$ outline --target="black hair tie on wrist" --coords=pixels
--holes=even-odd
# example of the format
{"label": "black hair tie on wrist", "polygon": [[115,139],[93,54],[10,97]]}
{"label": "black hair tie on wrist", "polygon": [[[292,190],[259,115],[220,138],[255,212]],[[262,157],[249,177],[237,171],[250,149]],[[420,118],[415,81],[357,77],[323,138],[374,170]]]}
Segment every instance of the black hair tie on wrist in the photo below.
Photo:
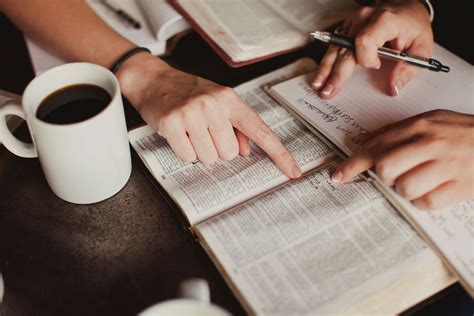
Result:
{"label": "black hair tie on wrist", "polygon": [[115,74],[123,64],[123,63],[136,54],[142,52],[147,52],[151,54],[151,52],[148,48],[142,47],[136,47],[132,49],[123,54],[113,65],[110,69],[114,74]]}

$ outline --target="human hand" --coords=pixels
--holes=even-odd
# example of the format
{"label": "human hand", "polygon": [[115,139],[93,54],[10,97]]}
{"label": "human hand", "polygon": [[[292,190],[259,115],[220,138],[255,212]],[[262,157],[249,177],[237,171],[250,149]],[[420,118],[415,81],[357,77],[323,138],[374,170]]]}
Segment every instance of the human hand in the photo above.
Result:
{"label": "human hand", "polygon": [[[357,64],[369,68],[380,69],[381,63],[376,50],[388,42],[393,49],[404,51],[417,56],[430,57],[433,45],[433,37],[428,10],[418,1],[414,1],[396,4],[387,1],[383,5],[362,7],[346,17],[342,30],[344,34],[350,37],[355,37],[356,50],[355,57],[352,51],[332,45],[331,44],[316,70],[312,86],[318,92],[322,98],[330,99],[337,94],[352,74]],[[387,93],[392,96],[398,95],[401,89],[419,69],[402,62],[398,62],[391,71],[387,83]]]}
{"label": "human hand", "polygon": [[286,176],[293,178],[301,177],[301,171],[293,157],[273,132],[253,110],[245,104],[241,98],[230,88],[224,87],[205,79],[176,70],[157,58],[147,54],[137,54],[126,62],[117,73],[124,94],[140,113],[144,120],[166,139],[178,157],[188,162],[198,159],[204,163],[212,163],[218,159],[231,160],[239,154],[245,156],[250,154],[249,139],[253,140],[260,147],[265,151]]}
{"label": "human hand", "polygon": [[391,186],[402,196],[411,201],[420,209],[432,209],[441,208],[463,200],[474,198],[474,116],[445,110],[435,110],[386,126],[370,134],[360,150],[354,154],[340,166],[336,170],[332,176],[333,180],[337,182],[345,182],[362,172],[374,166],[376,173],[382,181]]}

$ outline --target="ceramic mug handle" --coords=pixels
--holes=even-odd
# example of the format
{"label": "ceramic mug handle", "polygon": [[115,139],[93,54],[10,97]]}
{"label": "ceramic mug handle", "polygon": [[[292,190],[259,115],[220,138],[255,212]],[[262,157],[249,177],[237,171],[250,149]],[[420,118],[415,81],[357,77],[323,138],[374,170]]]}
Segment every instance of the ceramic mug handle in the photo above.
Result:
{"label": "ceramic mug handle", "polygon": [[180,285],[179,290],[179,296],[182,298],[186,298],[196,300],[200,302],[206,303],[210,303],[210,291],[209,286],[206,280],[199,278],[193,278],[182,281]]}
{"label": "ceramic mug handle", "polygon": [[0,107],[0,140],[6,148],[14,154],[21,157],[28,158],[33,158],[38,157],[37,151],[32,143],[26,143],[20,140],[14,136],[10,130],[7,125],[7,117],[10,115],[17,116],[26,121],[26,116],[20,102],[15,100],[9,100]]}

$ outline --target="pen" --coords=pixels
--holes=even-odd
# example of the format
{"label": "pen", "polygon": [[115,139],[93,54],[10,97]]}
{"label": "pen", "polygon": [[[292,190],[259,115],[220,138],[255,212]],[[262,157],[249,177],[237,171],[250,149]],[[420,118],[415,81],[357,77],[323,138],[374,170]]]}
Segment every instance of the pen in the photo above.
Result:
{"label": "pen", "polygon": [[141,28],[141,24],[134,18],[122,9],[116,7],[110,3],[106,0],[102,1],[102,2],[107,8],[113,12],[120,18],[129,24],[134,28],[136,29],[140,29]]}
{"label": "pen", "polygon": [[[449,72],[450,70],[449,66],[442,65],[442,63],[435,59],[415,56],[411,56],[407,53],[403,51],[399,51],[383,47],[378,48],[378,54],[383,57],[400,61],[423,68],[438,72]],[[327,32],[316,31],[311,33],[310,33],[314,38],[327,43],[346,48],[355,51],[355,40],[351,38],[340,35]]]}

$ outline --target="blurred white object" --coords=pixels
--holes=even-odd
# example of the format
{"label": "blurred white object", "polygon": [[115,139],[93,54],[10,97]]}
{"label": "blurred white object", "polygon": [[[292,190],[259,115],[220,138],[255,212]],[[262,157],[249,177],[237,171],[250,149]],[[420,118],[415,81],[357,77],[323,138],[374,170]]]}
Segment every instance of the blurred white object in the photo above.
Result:
{"label": "blurred white object", "polygon": [[210,292],[207,280],[196,278],[183,281],[180,285],[179,294],[181,298],[167,301],[156,304],[139,313],[139,316],[181,316],[179,315],[194,316],[202,315],[211,316],[227,316],[232,314],[219,307],[210,303]]}
{"label": "blurred white object", "polygon": [[203,279],[199,278],[191,278],[193,279],[188,279],[184,281],[180,284],[178,295],[180,298],[184,298],[193,299],[197,301],[203,302],[210,303],[210,290],[207,281]]}
{"label": "blurred white object", "polygon": [[1,304],[4,292],[4,285],[2,275],[0,272],[0,302]]}

